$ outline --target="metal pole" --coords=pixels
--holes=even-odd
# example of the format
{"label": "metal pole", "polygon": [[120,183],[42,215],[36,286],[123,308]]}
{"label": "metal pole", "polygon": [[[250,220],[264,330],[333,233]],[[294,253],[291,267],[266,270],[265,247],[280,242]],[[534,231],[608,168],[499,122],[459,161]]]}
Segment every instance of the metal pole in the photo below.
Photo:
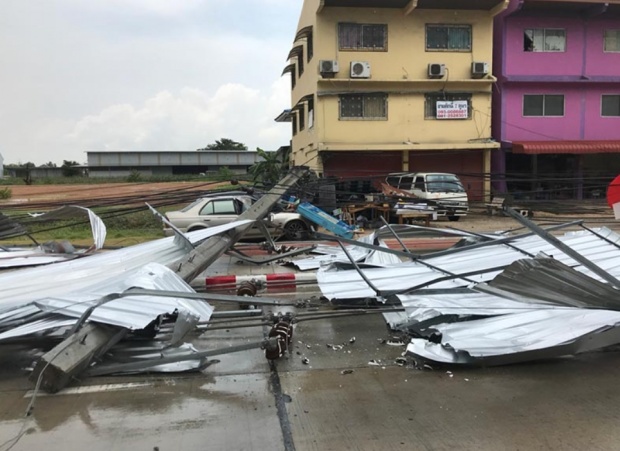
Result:
{"label": "metal pole", "polygon": [[549,233],[511,208],[509,207],[505,207],[505,211],[516,220],[556,248],[563,252],[588,269],[617,288],[620,288],[620,280],[619,280],[579,253],[571,248]]}
{"label": "metal pole", "polygon": [[258,348],[263,348],[277,344],[277,338],[271,338],[271,339],[234,346],[207,351],[203,351],[181,356],[173,356],[122,364],[99,366],[95,366],[85,372],[85,376],[98,376],[108,374],[131,371],[145,370],[152,367],[170,363],[175,363],[183,361],[198,360],[205,359],[209,357],[248,350]]}

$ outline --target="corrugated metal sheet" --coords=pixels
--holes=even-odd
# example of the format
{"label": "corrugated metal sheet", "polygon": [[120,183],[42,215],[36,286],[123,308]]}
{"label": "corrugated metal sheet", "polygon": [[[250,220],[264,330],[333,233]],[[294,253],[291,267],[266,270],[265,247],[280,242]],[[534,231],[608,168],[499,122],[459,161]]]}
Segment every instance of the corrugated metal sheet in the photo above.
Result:
{"label": "corrugated metal sheet", "polygon": [[[187,253],[186,248],[174,244],[175,237],[165,238],[113,251],[101,253],[84,258],[49,266],[22,269],[0,274],[0,311],[43,298],[60,296],[70,291],[85,292],[88,288],[101,282],[111,280],[128,271],[134,270],[151,262],[155,262],[165,265],[173,264]],[[210,237],[252,221],[237,221],[228,224],[188,233],[187,236],[192,243],[198,243]]]}
{"label": "corrugated metal sheet", "polygon": [[[293,260],[290,262],[301,270],[317,269],[324,265],[334,263],[351,263],[345,252],[338,246],[331,246],[321,245],[314,249],[313,253],[324,254],[307,258]],[[350,245],[346,245],[345,247],[355,262],[363,262],[368,265],[384,267],[402,263],[401,259],[397,256],[393,254],[377,251],[360,246]],[[378,230],[368,235],[360,237],[357,241],[368,244],[373,244],[377,236]],[[379,246],[387,248],[387,246],[384,242],[380,242]]]}
{"label": "corrugated metal sheet", "polygon": [[[169,269],[159,264],[151,263],[137,270],[111,280],[94,285],[85,291],[73,292],[57,297],[45,297],[36,301],[36,305],[43,311],[62,315],[74,318],[80,318],[85,311],[97,302],[101,298],[111,293],[120,293],[134,287],[164,291],[195,293],[193,289]],[[132,296],[117,299],[97,307],[88,320],[126,328],[131,330],[144,328],[161,314],[172,313],[176,310],[184,310],[197,316],[201,322],[205,322],[209,319],[213,309],[207,302],[182,298],[150,296]]]}
{"label": "corrugated metal sheet", "polygon": [[[519,260],[510,265],[500,274],[488,283],[488,290],[498,289],[497,294],[516,294],[524,297],[544,300],[561,305],[569,305],[575,307],[594,307],[620,311],[620,291],[607,284],[593,279],[573,269],[554,259],[542,258]],[[477,290],[485,288],[478,285]]]}
{"label": "corrugated metal sheet", "polygon": [[[553,246],[535,235],[517,238],[508,244],[493,243],[485,247],[470,249],[464,248],[459,252],[424,259],[424,263],[418,262],[407,262],[389,269],[379,268],[364,269],[364,274],[382,291],[404,290],[426,283],[428,288],[439,289],[458,288],[489,281],[502,271],[496,270],[464,279],[440,280],[451,274],[463,274],[475,269],[488,270],[498,267],[505,267],[519,259],[542,252],[598,280],[599,278]],[[568,233],[558,238],[563,242],[616,277],[620,277],[620,249],[617,245],[620,241],[620,235],[606,228],[594,230],[610,242],[586,230]],[[317,274],[318,283],[323,295],[329,299],[344,299],[368,297],[376,294],[368,286],[356,271],[321,268]]]}
{"label": "corrugated metal sheet", "polygon": [[[591,350],[592,346],[585,342],[589,339],[589,334],[602,332],[620,326],[620,312],[571,308],[557,310],[538,310],[499,316],[478,320],[433,326],[442,336],[441,343],[433,343],[423,339],[413,339],[407,348],[407,352],[419,357],[439,362],[471,364],[479,363],[498,364],[512,363],[539,358],[566,355],[581,351]],[[618,342],[618,337],[614,334],[607,340],[596,343],[596,347],[610,345]],[[576,343],[578,346],[563,348],[562,346]]]}

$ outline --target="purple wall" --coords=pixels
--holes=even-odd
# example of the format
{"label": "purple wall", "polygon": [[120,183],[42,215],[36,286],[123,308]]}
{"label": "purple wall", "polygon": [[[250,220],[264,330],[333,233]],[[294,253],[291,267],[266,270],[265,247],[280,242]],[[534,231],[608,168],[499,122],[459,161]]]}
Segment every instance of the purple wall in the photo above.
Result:
{"label": "purple wall", "polygon": [[[502,140],[507,141],[524,141],[601,140],[620,139],[620,117],[601,117],[601,95],[613,93],[620,95],[620,85],[588,86],[586,90],[583,85],[572,83],[554,83],[536,84],[530,83],[526,85],[512,86],[508,90],[504,90],[503,98],[506,105],[503,118]],[[564,108],[565,112],[564,117],[523,117],[522,112],[523,94],[561,94],[565,96]]]}
{"label": "purple wall", "polygon": [[591,20],[585,23],[586,33],[587,50],[585,55],[586,65],[586,74],[590,76],[595,75],[615,77],[616,81],[620,81],[620,52],[613,53],[603,52],[603,42],[604,30],[609,29],[620,29],[620,18],[613,20]]}
{"label": "purple wall", "polygon": [[[576,15],[568,16],[559,3],[557,10],[549,10],[542,12],[527,9],[527,1],[512,0],[508,9],[497,17],[494,24],[494,74],[499,79],[493,106],[493,135],[497,141],[556,140],[607,140],[620,138],[620,118],[601,117],[601,94],[620,94],[620,52],[605,53],[603,47],[603,37],[605,29],[620,29],[620,17],[610,18],[601,15],[588,19]],[[526,28],[562,28],[566,30],[566,52],[526,52],[523,48],[523,33]],[[563,94],[565,98],[565,115],[561,117],[522,117],[523,94]],[[519,4],[525,4],[525,10],[519,10]]]}
{"label": "purple wall", "polygon": [[[542,75],[571,76],[578,76],[582,74],[583,64],[583,47],[584,35],[582,23],[575,19],[562,19],[531,17],[509,17],[506,22],[506,40],[504,70],[504,75],[522,75],[537,76]],[[566,32],[566,52],[527,52],[523,51],[524,30],[528,28],[564,28]]]}

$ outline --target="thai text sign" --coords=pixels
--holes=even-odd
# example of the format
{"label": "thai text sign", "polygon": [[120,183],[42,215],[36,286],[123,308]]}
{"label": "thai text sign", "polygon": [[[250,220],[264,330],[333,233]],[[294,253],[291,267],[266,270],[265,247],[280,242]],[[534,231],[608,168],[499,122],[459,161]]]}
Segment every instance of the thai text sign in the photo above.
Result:
{"label": "thai text sign", "polygon": [[436,118],[439,119],[468,119],[468,103],[465,99],[460,101],[437,101],[436,106],[437,113]]}

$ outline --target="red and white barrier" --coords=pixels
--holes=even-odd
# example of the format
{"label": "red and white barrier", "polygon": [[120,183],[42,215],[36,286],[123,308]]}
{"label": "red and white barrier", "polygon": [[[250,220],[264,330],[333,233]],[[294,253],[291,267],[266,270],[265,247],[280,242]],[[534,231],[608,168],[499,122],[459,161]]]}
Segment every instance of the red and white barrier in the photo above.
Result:
{"label": "red and white barrier", "polygon": [[316,273],[310,272],[308,273],[278,273],[263,275],[230,275],[210,276],[203,279],[197,279],[192,282],[192,286],[196,287],[217,288],[231,288],[238,287],[241,283],[255,281],[265,283],[267,288],[274,287],[294,287],[298,284],[316,283]]}

